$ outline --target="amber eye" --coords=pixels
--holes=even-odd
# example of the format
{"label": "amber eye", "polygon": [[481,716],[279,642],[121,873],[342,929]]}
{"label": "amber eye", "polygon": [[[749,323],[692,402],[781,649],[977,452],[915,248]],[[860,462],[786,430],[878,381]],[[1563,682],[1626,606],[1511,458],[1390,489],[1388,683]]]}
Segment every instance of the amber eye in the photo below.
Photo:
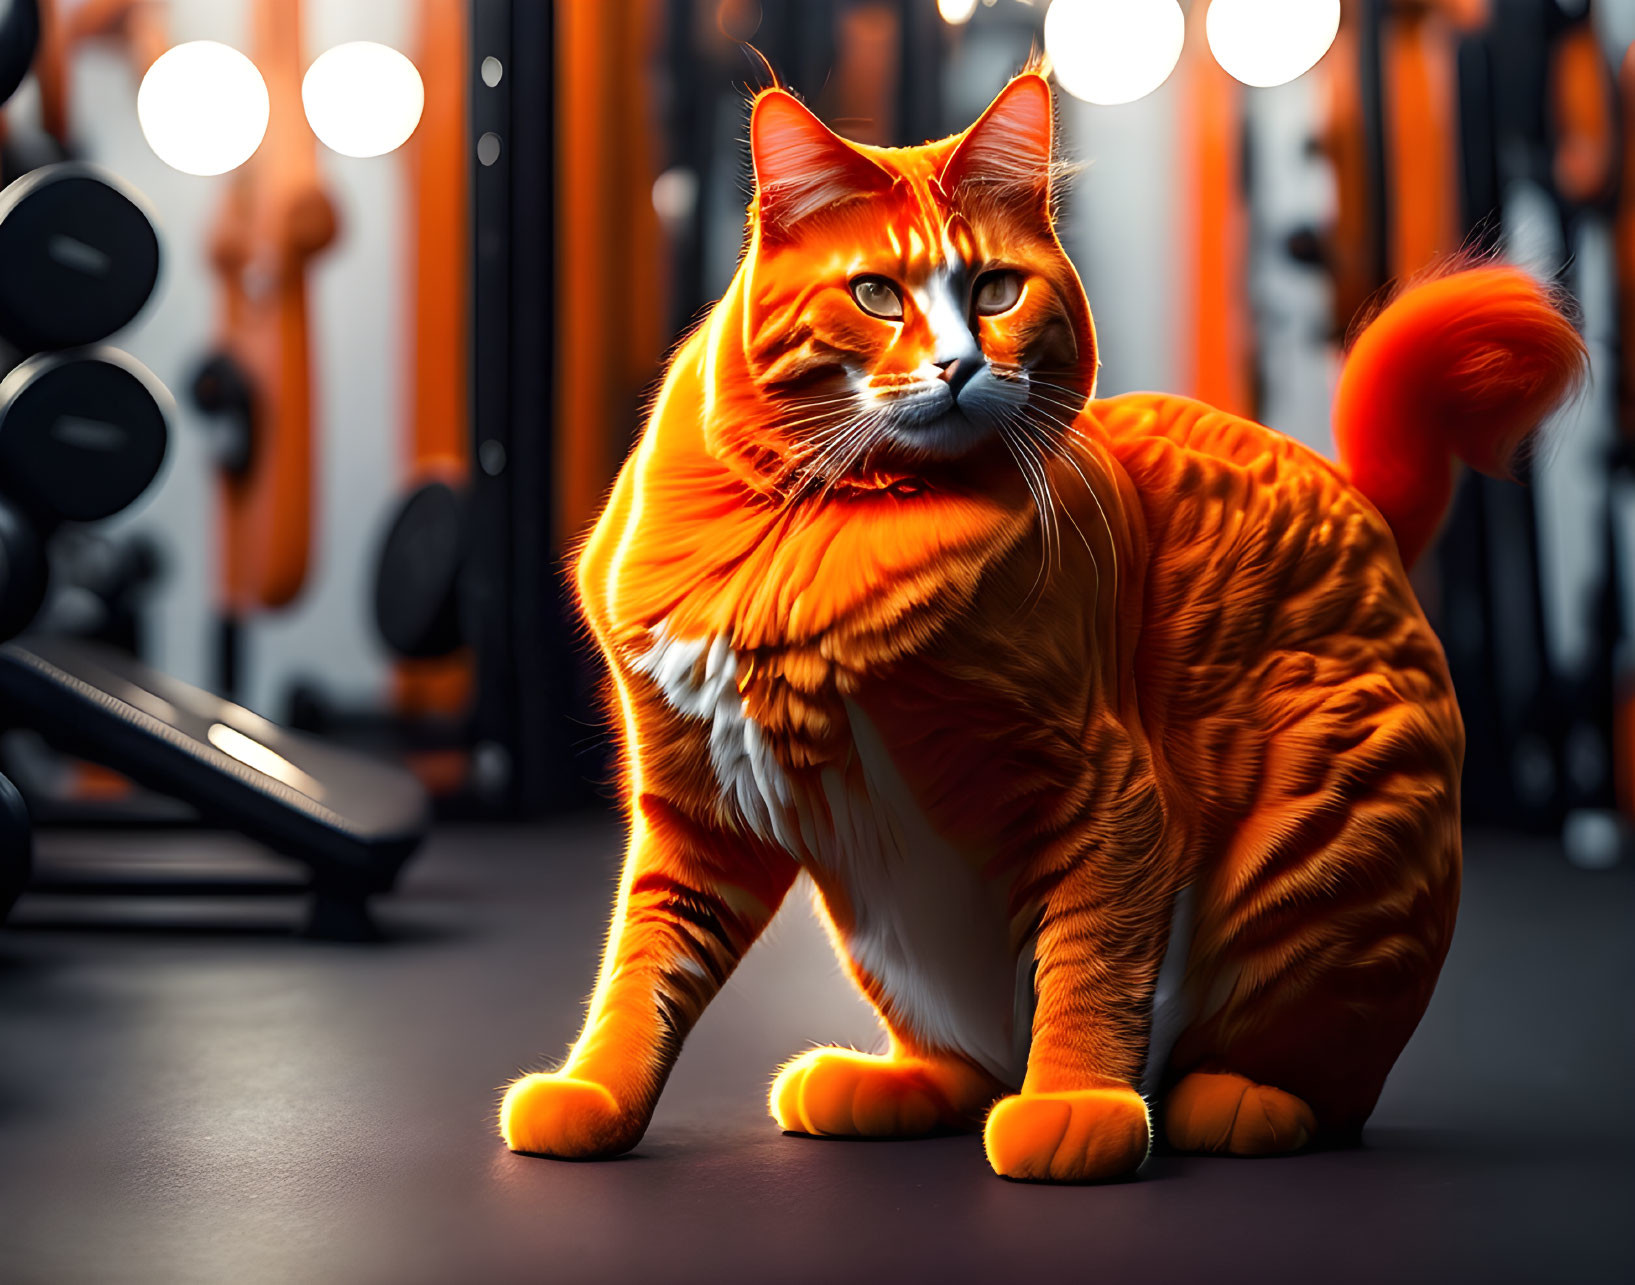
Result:
{"label": "amber eye", "polygon": [[993,316],[1005,313],[1017,305],[1022,293],[1022,279],[1019,273],[1007,270],[987,273],[977,281],[974,297],[974,308],[979,316]]}
{"label": "amber eye", "polygon": [[901,320],[903,315],[901,299],[894,285],[885,278],[877,276],[862,276],[851,281],[851,292],[859,307],[871,316],[892,321]]}

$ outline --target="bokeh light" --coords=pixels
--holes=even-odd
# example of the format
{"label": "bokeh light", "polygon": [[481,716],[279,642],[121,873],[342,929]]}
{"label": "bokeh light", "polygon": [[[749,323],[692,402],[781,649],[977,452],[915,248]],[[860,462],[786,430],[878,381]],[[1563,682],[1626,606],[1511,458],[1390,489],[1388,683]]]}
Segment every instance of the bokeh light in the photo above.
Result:
{"label": "bokeh light", "polygon": [[1097,105],[1116,105],[1136,101],[1160,87],[1177,65],[1184,41],[1186,20],[1177,0],[1055,0],[1045,15],[1044,44],[1058,82],[1069,94]]}
{"label": "bokeh light", "polygon": [[418,124],[424,107],[424,88],[419,72],[405,54],[375,42],[349,42],[326,50],[309,67],[302,84],[303,107],[314,133],[331,150],[350,157],[372,157],[389,153],[407,141]]}
{"label": "bokeh light", "polygon": [[1334,42],[1341,16],[1340,0],[1212,0],[1205,18],[1206,33],[1212,53],[1223,68],[1240,82],[1253,87],[1271,87],[1292,81],[1316,65]]}
{"label": "bokeh light", "polygon": [[138,122],[151,149],[169,166],[185,173],[203,176],[223,174],[243,164],[258,148],[267,128],[270,111],[269,94],[261,74],[248,57],[227,45],[211,41],[196,41],[174,46],[154,61],[142,80],[137,97]]}

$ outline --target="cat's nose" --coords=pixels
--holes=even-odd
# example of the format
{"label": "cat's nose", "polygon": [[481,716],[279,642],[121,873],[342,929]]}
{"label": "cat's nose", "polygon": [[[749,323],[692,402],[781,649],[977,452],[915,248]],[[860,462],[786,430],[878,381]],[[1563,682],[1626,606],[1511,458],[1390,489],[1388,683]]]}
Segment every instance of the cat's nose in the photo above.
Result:
{"label": "cat's nose", "polygon": [[951,392],[957,401],[961,390],[977,372],[980,362],[970,357],[961,357],[936,363],[940,370],[939,378],[948,384]]}

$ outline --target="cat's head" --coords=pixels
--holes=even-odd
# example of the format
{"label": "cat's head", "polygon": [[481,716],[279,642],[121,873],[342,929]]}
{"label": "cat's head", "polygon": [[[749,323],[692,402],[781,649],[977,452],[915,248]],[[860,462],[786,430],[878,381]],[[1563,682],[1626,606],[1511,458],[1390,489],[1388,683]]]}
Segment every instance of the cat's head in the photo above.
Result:
{"label": "cat's head", "polygon": [[753,440],[739,443],[791,475],[824,484],[851,471],[932,467],[1001,441],[1013,449],[1031,439],[1035,456],[1061,435],[1093,390],[1097,361],[1093,324],[1080,281],[1054,233],[1052,214],[1053,103],[1044,77],[1027,71],[1011,81],[970,129],[959,135],[919,147],[886,149],[852,143],[834,134],[788,92],[767,90],[755,100],[750,131],[756,183],[748,253],[740,275],[743,359],[757,402]]}

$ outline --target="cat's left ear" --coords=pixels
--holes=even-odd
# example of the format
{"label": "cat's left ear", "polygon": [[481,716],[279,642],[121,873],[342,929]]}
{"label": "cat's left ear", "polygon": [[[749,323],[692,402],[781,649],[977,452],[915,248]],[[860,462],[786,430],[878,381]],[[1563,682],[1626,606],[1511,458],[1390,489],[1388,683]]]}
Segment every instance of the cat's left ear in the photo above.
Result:
{"label": "cat's left ear", "polygon": [[755,101],[751,121],[751,144],[756,183],[757,206],[765,230],[785,230],[816,211],[858,197],[889,191],[893,177],[825,126],[793,96],[778,88],[762,92]]}
{"label": "cat's left ear", "polygon": [[1012,79],[971,127],[945,163],[938,182],[951,199],[966,185],[988,198],[1030,209],[1048,218],[1054,121],[1052,93],[1044,77],[1030,70]]}

